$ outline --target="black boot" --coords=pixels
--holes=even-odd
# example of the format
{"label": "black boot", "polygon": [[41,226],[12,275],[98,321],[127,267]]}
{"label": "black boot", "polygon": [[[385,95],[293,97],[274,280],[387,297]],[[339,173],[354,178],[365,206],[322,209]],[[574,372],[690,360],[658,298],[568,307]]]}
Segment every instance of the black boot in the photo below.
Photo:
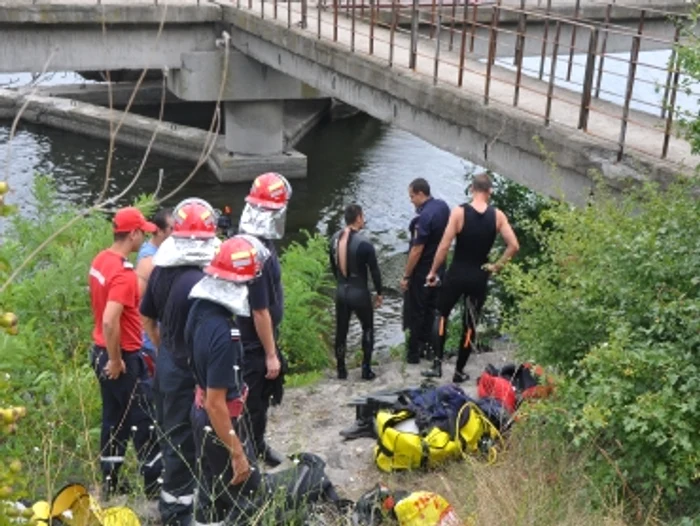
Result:
{"label": "black boot", "polygon": [[347,379],[348,375],[345,362],[345,348],[338,348],[335,352],[336,359],[337,363],[337,378],[342,380]]}
{"label": "black boot", "polygon": [[456,370],[455,371],[453,378],[453,383],[462,383],[466,381],[470,379],[470,375],[462,371]]}
{"label": "black boot", "polygon": [[376,410],[369,404],[364,404],[356,407],[356,420],[351,426],[340,431],[340,435],[346,440],[352,440],[357,438],[366,437],[373,438],[375,437],[374,426],[374,417]]}
{"label": "black boot", "polygon": [[376,378],[376,375],[372,370],[369,364],[363,364],[362,367],[362,379],[365,380],[370,380],[370,381]]}
{"label": "black boot", "polygon": [[273,468],[280,465],[285,460],[283,455],[270,447],[271,446],[265,445],[265,446],[260,457],[263,462],[268,466]]}
{"label": "black boot", "polygon": [[428,370],[421,371],[422,376],[430,378],[440,378],[442,375],[441,364],[441,360],[435,358],[432,368]]}

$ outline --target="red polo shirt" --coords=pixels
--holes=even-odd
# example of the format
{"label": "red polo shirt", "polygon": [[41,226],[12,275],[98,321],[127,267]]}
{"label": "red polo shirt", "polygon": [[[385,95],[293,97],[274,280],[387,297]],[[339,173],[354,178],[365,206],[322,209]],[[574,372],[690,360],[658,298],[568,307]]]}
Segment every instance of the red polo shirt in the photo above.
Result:
{"label": "red polo shirt", "polygon": [[93,340],[96,345],[106,347],[102,326],[104,310],[108,301],[114,301],[123,305],[123,310],[120,320],[120,343],[122,351],[136,351],[142,348],[141,322],[139,312],[139,306],[140,298],[137,277],[132,264],[126,259],[112,250],[106,249],[99,253],[92,262],[88,277],[94,321]]}

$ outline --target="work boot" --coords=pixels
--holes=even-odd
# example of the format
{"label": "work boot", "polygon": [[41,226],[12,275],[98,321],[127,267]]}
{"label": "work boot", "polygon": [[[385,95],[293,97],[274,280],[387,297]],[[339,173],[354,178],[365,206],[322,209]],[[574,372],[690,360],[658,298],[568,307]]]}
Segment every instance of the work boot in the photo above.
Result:
{"label": "work boot", "polygon": [[342,380],[347,379],[348,375],[345,362],[345,348],[340,347],[335,350],[335,354],[337,365],[337,378]]}
{"label": "work boot", "polygon": [[347,379],[348,375],[348,373],[345,364],[340,364],[340,362],[337,366],[337,378],[341,380],[343,380]]}
{"label": "work boot", "polygon": [[370,381],[375,379],[376,378],[376,374],[374,373],[369,365],[363,365],[362,368],[362,379]]}
{"label": "work boot", "polygon": [[442,376],[441,363],[440,359],[434,359],[432,368],[428,370],[421,371],[422,376],[430,378],[439,378]]}
{"label": "work boot", "polygon": [[470,375],[462,371],[456,370],[455,371],[453,378],[453,383],[462,383],[466,381],[470,379]]}
{"label": "work boot", "polygon": [[339,434],[346,440],[352,440],[363,437],[374,438],[374,426],[372,420],[362,419],[357,419],[351,426],[340,431]]}
{"label": "work boot", "polygon": [[262,454],[260,456],[261,460],[268,466],[272,468],[276,467],[283,463],[285,459],[283,455],[270,447],[271,446],[266,445],[263,450]]}

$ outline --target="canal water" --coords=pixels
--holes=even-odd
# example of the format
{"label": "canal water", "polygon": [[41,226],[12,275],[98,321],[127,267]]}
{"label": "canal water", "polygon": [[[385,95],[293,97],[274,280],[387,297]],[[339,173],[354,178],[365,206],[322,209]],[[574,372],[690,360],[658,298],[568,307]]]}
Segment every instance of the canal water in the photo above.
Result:
{"label": "canal water", "polygon": [[[363,206],[367,220],[367,233],[374,242],[386,267],[398,267],[407,247],[407,225],[415,213],[406,193],[409,182],[416,177],[425,177],[431,184],[434,196],[444,199],[452,206],[464,200],[467,176],[475,167],[468,162],[443,151],[407,133],[362,114],[345,119],[325,122],[309,134],[296,148],[308,156],[308,179],[292,181],[293,195],[289,210],[287,227],[289,239],[301,239],[303,230],[329,235],[342,226],[343,207],[354,202]],[[61,197],[79,205],[91,203],[101,191],[106,167],[108,146],[106,142],[36,125],[21,124],[9,148],[8,141],[11,122],[0,121],[0,179],[7,178],[14,190],[9,201],[19,205],[22,213],[32,214],[31,186],[36,173],[47,174],[55,180]],[[220,185],[206,169],[202,168],[188,185],[165,204],[172,206],[184,197],[195,196],[204,198],[218,208],[229,205],[237,219],[250,183]],[[125,205],[138,195],[156,190],[159,169],[164,170],[163,195],[180,184],[193,168],[190,164],[151,154],[132,192],[122,200]],[[377,341],[380,349],[403,341],[400,325],[400,299],[395,292],[386,298],[385,305],[377,315]],[[111,172],[110,194],[114,195],[127,185],[137,171],[142,159],[140,151],[117,145]],[[387,268],[386,279],[393,281],[401,274]],[[10,156],[9,172],[7,162],[8,152]],[[397,283],[387,283],[396,289]]]}

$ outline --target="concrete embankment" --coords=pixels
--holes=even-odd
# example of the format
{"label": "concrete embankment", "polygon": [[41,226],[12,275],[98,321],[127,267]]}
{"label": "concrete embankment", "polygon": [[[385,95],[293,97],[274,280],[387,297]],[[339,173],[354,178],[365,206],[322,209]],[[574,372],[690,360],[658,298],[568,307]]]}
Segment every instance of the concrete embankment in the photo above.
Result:
{"label": "concrete embankment", "polygon": [[[159,121],[155,119],[111,109],[70,99],[33,94],[23,94],[13,90],[0,89],[0,119],[13,119],[23,107],[22,120],[108,141],[112,132],[118,127],[118,132],[115,137],[115,143],[145,150],[155,133],[152,148],[153,152],[173,158],[196,163],[213,139],[206,130]],[[330,104],[330,100],[287,101],[285,119],[285,137],[289,150],[278,155],[258,157],[233,154],[226,150],[223,136],[216,137],[214,146],[205,164],[221,182],[238,182],[251,180],[262,171],[274,170],[285,174],[290,178],[306,177],[306,157],[290,148],[327,114]]]}

